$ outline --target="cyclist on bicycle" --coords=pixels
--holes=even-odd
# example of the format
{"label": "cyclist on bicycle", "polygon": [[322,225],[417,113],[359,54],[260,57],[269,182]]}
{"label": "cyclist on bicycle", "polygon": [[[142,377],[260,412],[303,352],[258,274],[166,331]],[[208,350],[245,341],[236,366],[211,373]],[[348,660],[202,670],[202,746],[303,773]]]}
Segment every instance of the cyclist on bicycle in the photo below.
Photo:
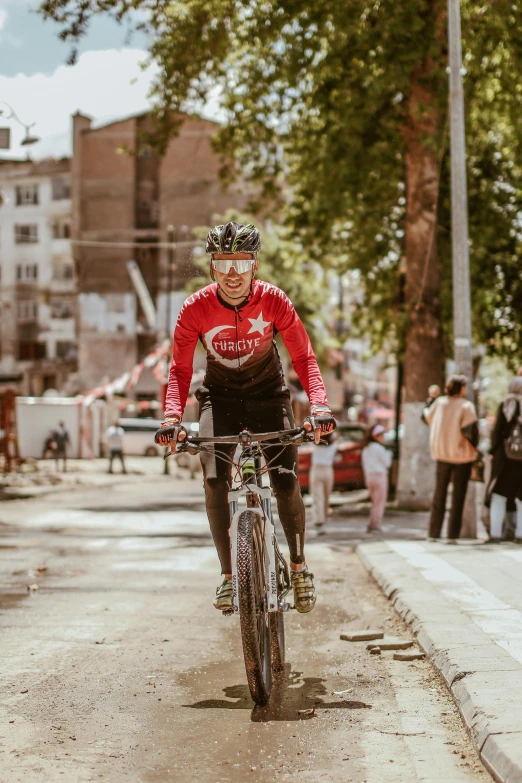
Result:
{"label": "cyclist on bicycle", "polygon": [[[200,437],[236,435],[245,427],[254,432],[270,432],[295,427],[293,414],[274,335],[279,332],[289,352],[296,372],[310,400],[312,413],[303,424],[308,431],[314,430],[315,440],[335,429],[336,422],[328,405],[324,385],[309,338],[291,302],[283,291],[268,283],[256,280],[260,237],[256,226],[230,223],[214,227],[207,236],[206,251],[210,256],[210,273],[213,283],[191,295],[182,306],[174,332],[173,355],[166,398],[164,420],[155,437],[157,443],[165,445],[172,441],[181,441],[187,436],[181,424],[193,372],[193,357],[197,341],[201,341],[207,352],[206,375],[196,394],[199,404]],[[310,612],[316,600],[313,576],[307,569],[304,553],[305,513],[297,477],[297,450],[296,446],[264,445],[266,463],[280,453],[279,458],[268,468],[279,514],[289,548],[295,608],[300,612]],[[201,454],[207,512],[224,579],[217,591],[213,606],[223,611],[232,610],[232,587],[228,495],[232,466],[219,456],[232,457],[234,445],[220,445],[215,451]]]}

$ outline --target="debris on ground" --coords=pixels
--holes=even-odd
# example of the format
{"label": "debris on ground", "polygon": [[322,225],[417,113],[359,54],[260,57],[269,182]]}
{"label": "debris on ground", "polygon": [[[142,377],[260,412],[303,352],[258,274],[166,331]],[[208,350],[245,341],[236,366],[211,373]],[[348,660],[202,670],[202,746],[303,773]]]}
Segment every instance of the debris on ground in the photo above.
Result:
{"label": "debris on ground", "polygon": [[406,661],[410,661],[421,660],[425,658],[425,654],[419,650],[409,650],[403,651],[395,652],[393,656],[393,660]]}
{"label": "debris on ground", "polygon": [[316,712],[316,710],[315,705],[314,707],[310,709],[306,709],[298,710],[298,715],[302,716],[309,717],[315,716]]}
{"label": "debris on ground", "polygon": [[370,643],[366,646],[369,651],[373,647],[379,646],[381,650],[404,650],[409,648],[413,646],[414,642],[410,640],[406,640],[395,637],[385,637],[377,643],[379,644]]}
{"label": "debris on ground", "polygon": [[369,649],[371,655],[381,655],[381,647],[379,646],[374,646]]}
{"label": "debris on ground", "polygon": [[340,639],[342,640],[354,642],[359,641],[370,641],[384,638],[384,631],[367,629],[368,630],[360,630],[347,632],[340,635]]}

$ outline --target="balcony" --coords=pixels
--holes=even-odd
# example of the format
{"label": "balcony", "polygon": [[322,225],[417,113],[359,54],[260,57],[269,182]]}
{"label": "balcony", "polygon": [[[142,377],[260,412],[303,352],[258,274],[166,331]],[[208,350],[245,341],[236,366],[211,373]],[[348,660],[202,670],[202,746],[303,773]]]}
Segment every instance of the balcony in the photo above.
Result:
{"label": "balcony", "polygon": [[62,277],[53,277],[49,285],[49,289],[50,293],[55,294],[62,294],[69,295],[74,294],[75,290],[75,280],[72,278],[67,279]]}

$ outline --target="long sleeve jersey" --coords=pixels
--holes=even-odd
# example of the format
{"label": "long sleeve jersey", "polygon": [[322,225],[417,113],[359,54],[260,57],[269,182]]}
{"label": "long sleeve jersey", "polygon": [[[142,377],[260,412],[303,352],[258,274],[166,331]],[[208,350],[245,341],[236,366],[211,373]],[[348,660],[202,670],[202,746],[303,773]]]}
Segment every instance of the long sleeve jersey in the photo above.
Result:
{"label": "long sleeve jersey", "polygon": [[239,308],[228,305],[219,298],[217,283],[212,284],[196,292],[185,301],[178,317],[174,333],[173,358],[170,370],[164,415],[182,417],[185,407],[193,372],[193,355],[199,339],[207,352],[207,367],[203,383],[206,387],[222,396],[233,398],[269,398],[283,392],[285,381],[274,337],[279,332],[289,352],[295,370],[312,404],[327,404],[325,388],[308,335],[289,298],[278,288],[265,282],[254,280],[249,298]]}

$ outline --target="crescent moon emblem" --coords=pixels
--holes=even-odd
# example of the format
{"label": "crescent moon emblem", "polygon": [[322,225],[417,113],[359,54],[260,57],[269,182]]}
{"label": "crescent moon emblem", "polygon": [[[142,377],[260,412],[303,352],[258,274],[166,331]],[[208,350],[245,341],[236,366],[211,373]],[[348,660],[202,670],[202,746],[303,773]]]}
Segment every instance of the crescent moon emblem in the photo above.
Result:
{"label": "crescent moon emblem", "polygon": [[[230,368],[237,368],[238,363],[237,359],[226,359],[218,354],[213,345],[213,339],[219,332],[225,329],[233,329],[232,325],[221,325],[208,331],[203,337],[206,349],[215,359],[217,361],[223,365]],[[254,353],[253,350],[251,353],[245,356],[239,357],[242,364],[248,360]]]}

